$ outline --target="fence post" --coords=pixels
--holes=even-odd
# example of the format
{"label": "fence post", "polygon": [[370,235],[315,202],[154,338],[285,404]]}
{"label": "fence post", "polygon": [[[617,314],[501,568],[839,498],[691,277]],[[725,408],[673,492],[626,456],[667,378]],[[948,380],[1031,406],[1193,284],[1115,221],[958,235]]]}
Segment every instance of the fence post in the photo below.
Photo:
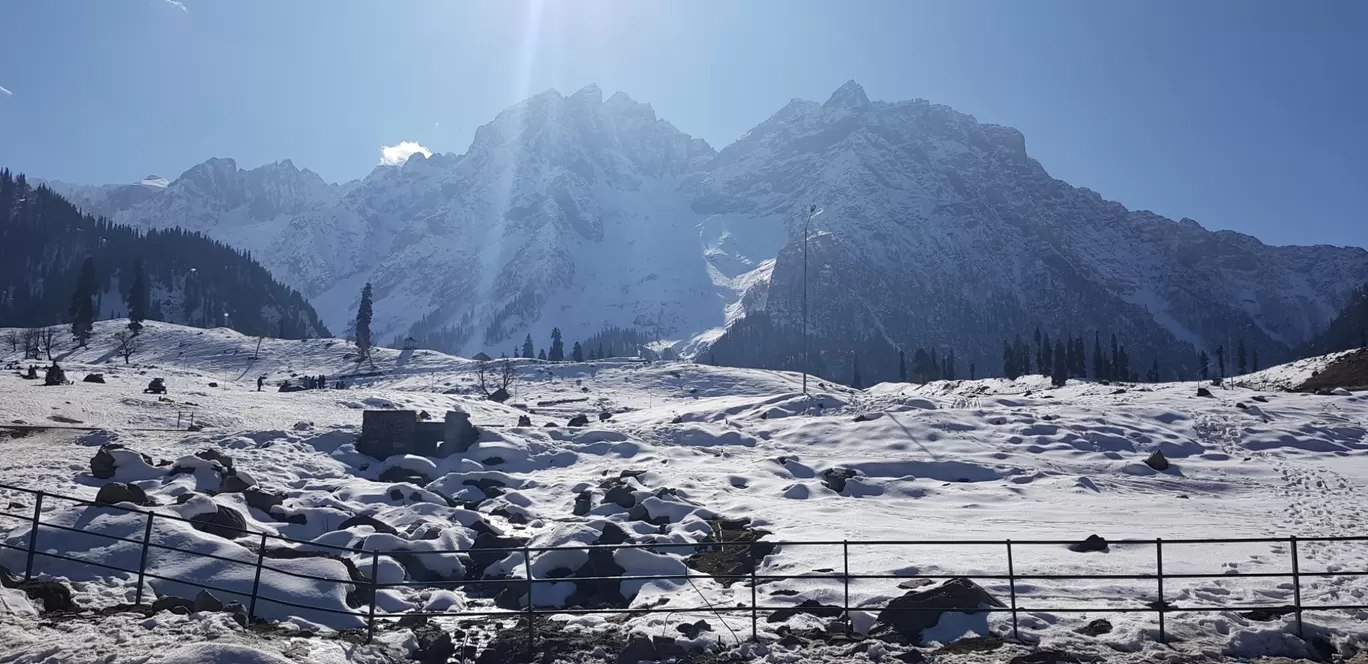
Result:
{"label": "fence post", "polygon": [[256,565],[254,580],[249,602],[248,617],[249,626],[255,617],[255,607],[257,600],[264,559],[264,555],[267,543],[267,535],[264,531],[261,535],[259,544],[258,559]]}
{"label": "fence post", "polygon": [[149,543],[153,528],[154,512],[148,511],[141,551],[140,562],[138,570],[137,587],[135,593],[135,605],[142,605],[143,589],[145,577],[145,573],[149,551]]}
{"label": "fence post", "polygon": [[371,591],[371,599],[367,623],[367,636],[366,643],[369,644],[373,640],[374,626],[374,619],[376,607],[378,599],[378,565],[380,552],[376,550],[372,552],[372,561],[370,581]]}
{"label": "fence post", "polygon": [[1297,627],[1297,633],[1300,638],[1304,638],[1302,607],[1300,587],[1300,581],[1299,560],[1297,542],[1297,537],[1293,535],[1289,537],[1292,562],[1292,573],[1294,584],[1294,600],[1296,613]]}
{"label": "fence post", "polygon": [[44,494],[42,491],[36,492],[36,497],[28,548],[25,573],[24,577],[25,581],[29,581],[32,577],[34,562],[36,551],[37,539],[41,515],[41,510]]}
{"label": "fence post", "polygon": [[535,609],[533,593],[534,587],[532,574],[530,568],[530,548],[525,545],[523,550],[524,556],[524,567],[527,584],[527,606],[528,640],[527,644],[529,660],[530,661],[534,652],[535,638],[535,626],[534,622],[535,614]]}
{"label": "fence post", "polygon": [[1006,539],[1007,558],[1011,609],[1013,628],[1013,639],[1020,641],[1018,617],[1017,595],[1016,594],[1014,568],[1013,549],[1011,539]]}
{"label": "fence post", "polygon": [[759,561],[754,561],[750,573],[752,609],[752,641],[758,641],[758,617],[757,582],[755,566]]}
{"label": "fence post", "polygon": [[843,567],[844,595],[845,626],[846,634],[848,635],[853,631],[850,601],[850,578],[849,563],[848,540],[843,540]]}
{"label": "fence post", "polygon": [[1165,614],[1164,614],[1166,607],[1164,597],[1163,572],[1163,560],[1162,539],[1157,537],[1155,541],[1156,547],[1156,564],[1158,595],[1158,599],[1156,606],[1159,613],[1159,637],[1161,643],[1166,643]]}

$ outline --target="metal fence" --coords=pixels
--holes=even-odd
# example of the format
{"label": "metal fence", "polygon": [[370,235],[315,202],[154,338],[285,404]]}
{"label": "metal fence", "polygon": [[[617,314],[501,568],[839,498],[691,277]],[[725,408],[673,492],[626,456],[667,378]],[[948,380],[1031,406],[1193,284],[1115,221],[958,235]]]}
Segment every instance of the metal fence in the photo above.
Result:
{"label": "metal fence", "polygon": [[[244,597],[249,622],[256,619],[258,602],[364,619],[368,643],[378,620],[421,617],[515,619],[526,623],[529,651],[535,645],[536,616],[598,614],[749,614],[752,640],[760,638],[760,617],[776,611],[792,611],[797,605],[761,605],[758,596],[759,585],[782,580],[828,580],[844,587],[843,603],[826,609],[838,610],[847,631],[852,629],[851,612],[1010,612],[1014,639],[1020,640],[1020,613],[1155,613],[1159,641],[1167,641],[1165,618],[1167,614],[1263,610],[1295,614],[1297,634],[1302,637],[1304,611],[1368,611],[1368,604],[1303,604],[1302,579],[1368,576],[1368,570],[1302,571],[1298,546],[1310,543],[1349,542],[1368,543],[1368,536],[1164,539],[1125,539],[1106,542],[1112,547],[1154,547],[1153,572],[1126,574],[1094,573],[1057,574],[1019,573],[1015,561],[1022,547],[1042,546],[1061,547],[1077,543],[1070,540],[863,540],[660,543],[544,547],[528,546],[477,549],[480,554],[521,554],[524,578],[481,578],[440,581],[379,582],[381,557],[473,553],[468,550],[417,551],[413,550],[363,551],[241,529],[240,544],[257,546],[254,562],[172,547],[152,541],[155,521],[196,522],[185,518],[1,484],[0,489],[33,497],[31,515],[0,510],[0,515],[31,524],[24,547],[0,542],[0,547],[25,553],[24,581],[32,579],[37,557],[56,559],[138,576],[134,605],[144,605],[144,584],[148,579],[168,581],[221,594],[222,598]],[[634,549],[707,551],[727,547],[832,547],[841,550],[841,570],[796,574],[767,574],[752,570],[744,574],[708,574],[700,573],[549,578],[531,578],[532,556],[548,552]],[[750,589],[748,605],[714,606],[700,592],[704,605],[663,607],[538,608],[533,598],[535,584],[574,582],[672,581],[693,583],[694,579],[745,583]],[[1005,581],[1008,588],[1007,603],[1000,607],[935,605],[925,607],[851,606],[850,583],[866,580],[956,579]],[[850,570],[850,548],[867,547],[1000,547],[1005,574],[866,574]],[[520,610],[470,610],[455,612],[405,611],[401,613],[377,615],[377,590],[405,587],[478,589],[487,584],[521,584],[529,580],[526,607]],[[1288,545],[1289,571],[1234,573],[1165,573],[1165,547],[1232,544]],[[1294,604],[1177,606],[1165,597],[1165,581],[1236,578],[1291,579]],[[1067,580],[1137,581],[1153,584],[1153,600],[1137,603],[1134,597],[1108,597],[1108,604],[1063,607],[1023,604],[1017,583]],[[155,548],[254,568],[254,579],[249,593],[188,579],[163,576],[148,570],[148,553]],[[297,578],[345,585],[365,594],[369,601],[352,611],[309,606],[262,594],[262,570]],[[316,577],[271,565],[270,542],[299,545],[344,556],[369,556],[369,579]],[[146,515],[142,539],[132,539],[42,521],[43,507],[58,501]],[[70,532],[138,545],[141,553],[138,568],[129,569],[42,549],[43,531]]]}

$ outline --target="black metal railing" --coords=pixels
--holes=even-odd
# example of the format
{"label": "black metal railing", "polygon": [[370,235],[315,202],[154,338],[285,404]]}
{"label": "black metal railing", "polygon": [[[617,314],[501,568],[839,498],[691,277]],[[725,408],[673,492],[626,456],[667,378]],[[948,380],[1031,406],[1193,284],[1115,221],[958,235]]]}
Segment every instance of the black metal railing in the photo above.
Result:
{"label": "black metal railing", "polygon": [[[529,650],[535,643],[535,620],[538,615],[645,614],[750,613],[751,639],[760,638],[759,620],[762,613],[793,610],[797,605],[760,605],[757,588],[764,583],[787,580],[829,580],[843,585],[843,601],[839,608],[847,631],[853,630],[851,612],[1010,612],[1014,638],[1020,640],[1020,613],[1156,613],[1159,641],[1167,641],[1165,615],[1175,613],[1269,610],[1295,614],[1297,635],[1304,634],[1304,611],[1368,611],[1368,604],[1302,604],[1301,584],[1304,578],[1368,576],[1368,570],[1302,571],[1298,543],[1368,542],[1368,536],[1342,536],[1108,540],[1109,548],[1155,547],[1153,573],[1018,573],[1016,552],[1023,546],[1061,547],[1077,543],[1071,540],[860,540],[658,543],[542,547],[532,546],[476,549],[481,554],[521,554],[524,579],[480,578],[439,581],[379,582],[380,558],[393,555],[414,556],[467,553],[471,550],[379,550],[365,551],[218,525],[214,527],[257,537],[256,557],[251,561],[173,547],[153,541],[154,521],[176,521],[194,524],[196,520],[137,509],[126,504],[112,505],[2,484],[0,489],[33,497],[32,514],[0,511],[0,515],[31,524],[25,547],[0,542],[0,547],[25,552],[24,581],[33,578],[35,561],[40,556],[138,576],[134,605],[144,605],[144,582],[149,579],[166,581],[246,600],[248,621],[256,620],[259,602],[329,614],[349,615],[364,621],[367,641],[373,637],[377,620],[426,617],[523,619],[526,623]],[[656,551],[683,549],[691,552],[757,546],[782,548],[841,547],[842,569],[802,574],[763,574],[753,569],[743,574],[706,574],[689,570],[682,574],[633,575],[560,578],[531,578],[532,555],[546,552],[641,549]],[[705,605],[679,607],[538,608],[534,590],[537,584],[612,581],[685,581],[692,584],[694,580],[749,583],[750,605],[715,606],[700,593]],[[850,589],[852,581],[877,580],[947,579],[955,577],[1006,582],[1009,602],[1002,606],[927,607],[851,606]],[[850,547],[1001,547],[1005,559],[1006,573],[924,574],[851,573]],[[526,607],[518,610],[408,611],[377,616],[377,592],[390,587],[480,587],[485,585],[527,582]],[[1164,572],[1164,547],[1233,544],[1288,545],[1291,570],[1284,572]],[[1177,606],[1166,598],[1164,580],[1231,579],[1292,579],[1293,604]],[[1022,605],[1018,581],[1136,581],[1154,584],[1154,601],[1139,603],[1131,596],[1107,597],[1109,604],[1061,607]],[[148,569],[149,550],[174,552],[255,568],[250,592],[155,573]],[[369,592],[369,603],[352,611],[305,605],[262,593],[262,572],[342,585]],[[370,555],[369,579],[333,578],[303,573],[270,564],[267,545],[272,542],[299,545],[340,556]],[[146,523],[140,540],[42,521],[44,501],[60,501],[145,515]],[[73,532],[141,546],[136,570],[42,550],[42,530]],[[1075,560],[1081,565],[1090,559],[1081,555]]]}

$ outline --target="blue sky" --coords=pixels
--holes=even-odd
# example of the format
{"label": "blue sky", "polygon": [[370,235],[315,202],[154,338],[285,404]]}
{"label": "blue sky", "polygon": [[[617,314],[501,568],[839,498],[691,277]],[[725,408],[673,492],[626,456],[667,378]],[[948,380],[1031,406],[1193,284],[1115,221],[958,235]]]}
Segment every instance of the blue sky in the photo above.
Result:
{"label": "blue sky", "polygon": [[476,127],[519,99],[552,87],[567,94],[591,82],[651,103],[661,117],[720,149],[795,97],[823,100],[847,79],[857,79],[874,100],[925,98],[1025,132],[1028,150],[1056,177],[1129,205],[1255,235],[1273,244],[1368,243],[1368,1],[1308,2],[1123,0],[1036,2],[870,0],[852,1],[531,2],[190,0],[0,2],[0,164],[41,177],[88,183],[129,182],[154,173],[170,178],[211,156],[232,157],[244,168],[287,157],[333,181],[362,177],[380,160],[380,147],[412,140],[439,152],[464,152]]}

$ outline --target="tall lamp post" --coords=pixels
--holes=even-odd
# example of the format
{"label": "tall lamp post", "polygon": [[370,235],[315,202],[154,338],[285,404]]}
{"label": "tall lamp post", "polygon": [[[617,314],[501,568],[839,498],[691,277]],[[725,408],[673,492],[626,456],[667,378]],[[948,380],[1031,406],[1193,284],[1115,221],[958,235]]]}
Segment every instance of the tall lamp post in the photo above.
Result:
{"label": "tall lamp post", "polygon": [[809,213],[804,224],[803,250],[802,309],[803,335],[802,340],[803,373],[802,386],[804,396],[808,395],[807,383],[808,365],[808,332],[807,309],[807,277],[808,255],[808,240],[810,223],[816,211],[816,205],[812,204],[809,209]]}

